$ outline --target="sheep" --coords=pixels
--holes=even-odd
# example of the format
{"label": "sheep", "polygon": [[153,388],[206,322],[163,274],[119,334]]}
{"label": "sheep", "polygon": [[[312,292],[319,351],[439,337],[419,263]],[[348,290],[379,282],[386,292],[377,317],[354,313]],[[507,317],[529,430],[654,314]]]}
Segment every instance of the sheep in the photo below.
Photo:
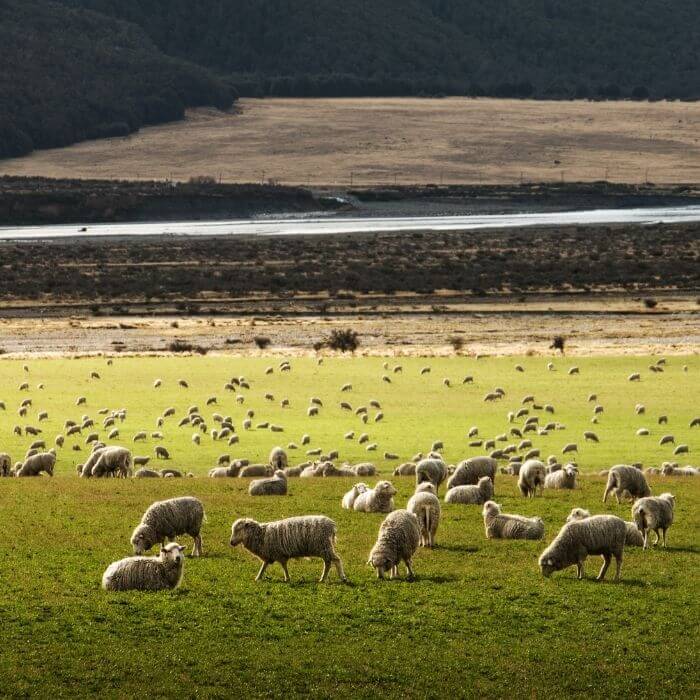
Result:
{"label": "sheep", "polygon": [[682,454],[686,454],[689,452],[689,448],[687,444],[679,444],[674,450],[673,454],[675,455]]}
{"label": "sheep", "polygon": [[242,468],[239,473],[239,476],[243,478],[250,477],[265,477],[272,476],[273,470],[270,465],[256,464],[254,465],[247,465]]}
{"label": "sheep", "polygon": [[238,476],[241,468],[239,464],[229,464],[228,466],[222,467],[217,467],[210,469],[208,473],[208,477],[213,478],[230,478]]}
{"label": "sheep", "polygon": [[53,476],[53,472],[56,460],[56,455],[51,452],[45,452],[36,454],[27,458],[15,472],[15,477],[29,477],[38,476],[44,471],[48,476]]}
{"label": "sheep", "polygon": [[569,368],[568,373],[570,375],[576,375],[580,374],[580,370],[578,366],[573,366]]}
{"label": "sheep", "polygon": [[409,501],[407,505],[407,510],[414,513],[418,519],[421,530],[421,546],[425,546],[432,547],[439,522],[441,512],[439,500],[438,500],[435,487],[431,482],[424,482],[417,485],[413,496]]}
{"label": "sheep", "polygon": [[432,482],[436,489],[436,494],[439,490],[440,484],[444,481],[447,476],[447,469],[445,463],[441,460],[428,458],[420,461],[416,466],[415,472],[417,485],[427,481]]}
{"label": "sheep", "polygon": [[160,459],[169,460],[170,456],[169,451],[165,447],[158,445],[160,446],[155,446],[154,450],[156,459]]}
{"label": "sheep", "polygon": [[[625,522],[626,531],[625,546],[643,546],[644,540],[642,535],[634,522]],[[590,512],[581,508],[574,508],[567,517],[566,522],[570,522],[576,520],[581,520],[591,516]]]}
{"label": "sheep", "polygon": [[353,510],[354,503],[359,494],[369,491],[369,487],[366,483],[362,482],[356,484],[347,492],[343,496],[341,503],[342,508],[349,510]]}
{"label": "sheep", "polygon": [[643,548],[648,549],[648,533],[653,530],[656,536],[655,546],[659,541],[659,530],[661,530],[663,540],[663,547],[667,547],[667,539],[666,534],[673,522],[674,517],[675,497],[669,493],[665,493],[658,497],[647,497],[641,498],[632,506],[632,516],[637,527],[643,535]]}
{"label": "sheep", "polygon": [[389,573],[391,579],[398,575],[398,565],[402,560],[406,565],[409,581],[415,577],[412,566],[412,558],[418,548],[421,537],[421,531],[419,521],[414,514],[406,510],[398,510],[387,516],[380,526],[377,540],[369,555],[368,562],[376,571],[378,578],[383,579],[385,573]]}
{"label": "sheep", "polygon": [[379,481],[374,488],[358,495],[353,504],[353,510],[359,512],[381,512],[388,513],[394,510],[393,496],[398,492],[389,481]]}
{"label": "sheep", "polygon": [[603,581],[613,555],[616,561],[615,581],[619,581],[627,532],[626,525],[622,519],[611,515],[597,515],[578,520],[572,520],[564,525],[556,537],[540,556],[539,563],[543,575],[548,578],[553,573],[573,565],[577,565],[577,578],[581,581],[584,577],[584,562],[588,555],[602,555],[604,562],[596,580]]}
{"label": "sheep", "polygon": [[282,470],[278,469],[271,478],[258,479],[251,482],[249,486],[249,495],[254,496],[277,495],[287,495],[287,479],[286,475]]}
{"label": "sheep", "polygon": [[645,477],[641,471],[632,466],[626,465],[616,465],[611,468],[608,473],[608,479],[602,502],[606,503],[609,495],[614,489],[617,502],[619,504],[626,493],[633,498],[649,497],[651,492]]}
{"label": "sheep", "polygon": [[591,441],[597,443],[599,443],[599,439],[595,432],[589,431],[584,431],[583,436],[586,441]]}
{"label": "sheep", "polygon": [[539,488],[541,493],[544,487],[546,476],[546,470],[544,465],[540,460],[531,459],[524,462],[519,472],[518,485],[521,494],[526,497],[533,497],[537,495],[537,489]]}
{"label": "sheep", "polygon": [[633,381],[641,381],[641,377],[640,373],[633,373],[628,376],[628,381],[632,382]]}
{"label": "sheep", "polygon": [[650,433],[648,429],[644,428],[639,428],[636,432],[637,437],[638,436],[648,436]]}
{"label": "sheep", "polygon": [[186,534],[192,537],[194,541],[192,556],[197,557],[202,555],[202,540],[200,532],[205,516],[204,507],[199,499],[188,496],[154,502],[144,513],[140,522],[133,531],[131,538],[134,554],[140,555],[152,548],[155,544],[160,543],[163,547],[167,539],[172,540],[177,536]]}
{"label": "sheep", "polygon": [[131,473],[133,464],[131,452],[127,448],[116,446],[100,448],[98,457],[91,470],[91,475],[95,477],[100,477],[110,475],[125,478]]}
{"label": "sheep", "polygon": [[395,468],[393,472],[393,476],[411,476],[415,475],[416,466],[416,462],[407,462],[402,464]]}
{"label": "sheep", "polygon": [[279,470],[284,469],[288,466],[288,459],[287,454],[284,449],[278,446],[273,448],[270,453],[269,458],[269,462],[275,470]]}
{"label": "sheep", "polygon": [[567,454],[571,452],[578,452],[577,444],[573,443],[567,443],[562,449],[562,454]]}
{"label": "sheep", "polygon": [[183,473],[179,470],[172,468],[165,468],[160,470],[160,473],[163,478],[183,478]]}
{"label": "sheep", "polygon": [[114,562],[105,570],[102,580],[103,589],[109,591],[125,591],[129,590],[154,591],[173,589],[177,588],[181,583],[184,571],[184,557],[182,553],[185,547],[173,542],[161,548],[158,556],[154,557],[136,556],[130,557]]}
{"label": "sheep", "polygon": [[501,513],[501,506],[493,501],[487,501],[484,505],[482,511],[485,529],[486,537],[490,539],[522,539],[541,540],[544,536],[544,523],[540,517],[528,518],[518,515]]}
{"label": "sheep", "polygon": [[556,470],[546,474],[545,478],[544,487],[554,489],[575,489],[578,470],[573,465],[569,464],[562,469]]}
{"label": "sheep", "polygon": [[259,559],[262,563],[255,580],[260,581],[269,565],[278,561],[283,569],[285,583],[290,581],[287,565],[289,559],[305,557],[317,557],[323,559],[324,565],[320,582],[326,581],[332,563],[334,564],[341,581],[347,582],[341,559],[335,551],[335,540],[337,529],[335,522],[328,517],[315,515],[308,515],[264,523],[247,518],[237,519],[232,526],[230,545],[234,547],[240,544]]}
{"label": "sheep", "polygon": [[141,468],[134,473],[134,478],[160,478],[161,476],[160,472],[153,470],[145,468]]}
{"label": "sheep", "polygon": [[700,416],[696,417],[695,417],[690,421],[689,426],[691,428],[695,427],[700,426]]}
{"label": "sheep", "polygon": [[463,485],[454,487],[448,490],[445,496],[445,503],[451,503],[482,505],[487,501],[491,500],[494,494],[493,482],[489,476],[483,476],[479,480],[477,485]]}
{"label": "sheep", "polygon": [[345,383],[341,388],[341,392],[347,392],[352,390],[352,384],[348,383]]}
{"label": "sheep", "polygon": [[700,474],[700,470],[691,466],[682,467],[678,467],[677,463],[664,463],[661,472],[664,476],[696,476]]}
{"label": "sheep", "polygon": [[325,462],[322,467],[321,472],[321,476],[326,477],[352,477],[356,476],[355,470],[347,466],[338,468],[331,462]]}
{"label": "sheep", "polygon": [[369,462],[364,462],[358,464],[353,467],[354,474],[357,476],[376,476],[376,469],[375,465]]}
{"label": "sheep", "polygon": [[12,463],[10,455],[6,453],[0,453],[0,477],[7,477],[11,475],[12,471]]}

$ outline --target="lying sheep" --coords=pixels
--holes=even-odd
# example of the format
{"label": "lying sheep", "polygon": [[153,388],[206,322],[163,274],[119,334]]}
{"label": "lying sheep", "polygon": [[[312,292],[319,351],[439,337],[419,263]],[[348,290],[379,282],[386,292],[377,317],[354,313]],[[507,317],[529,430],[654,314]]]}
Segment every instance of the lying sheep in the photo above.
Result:
{"label": "lying sheep", "polygon": [[141,468],[134,473],[134,478],[160,478],[161,476],[160,472],[150,469],[145,468]]}
{"label": "lying sheep", "polygon": [[269,478],[254,480],[249,484],[249,495],[254,496],[279,495],[287,495],[287,478],[285,474],[282,470],[276,470],[273,476]]}
{"label": "lying sheep", "polygon": [[376,476],[376,469],[375,465],[369,462],[363,462],[365,463],[360,463],[354,466],[353,469],[355,476],[367,477],[368,476]]}
{"label": "lying sheep", "polygon": [[433,483],[438,493],[440,484],[444,481],[447,476],[447,469],[445,464],[442,460],[430,458],[421,460],[416,466],[415,472],[417,485],[427,481]]}
{"label": "lying sheep", "polygon": [[651,491],[644,475],[640,470],[628,465],[616,465],[609,470],[607,483],[603,498],[605,504],[610,493],[614,491],[618,505],[626,494],[634,499],[637,498],[646,497],[651,495]]}
{"label": "lying sheep", "polygon": [[273,468],[269,465],[256,464],[258,465],[247,465],[240,469],[239,476],[244,478],[251,477],[268,477],[273,475]]}
{"label": "lying sheep", "polygon": [[562,469],[556,470],[546,474],[545,478],[544,487],[554,489],[576,489],[576,479],[579,471],[573,465],[569,464]]}
{"label": "lying sheep", "polygon": [[[625,522],[626,531],[625,546],[637,546],[642,547],[644,543],[644,539],[635,522]],[[574,508],[572,510],[567,518],[566,522],[570,522],[576,520],[580,520],[591,517],[590,511],[580,508]]]}
{"label": "lying sheep", "polygon": [[548,577],[553,573],[573,565],[577,565],[577,576],[580,581],[584,578],[584,562],[588,555],[602,555],[604,562],[597,578],[599,581],[603,579],[614,555],[616,562],[615,582],[619,580],[626,537],[626,527],[623,519],[610,515],[597,515],[580,520],[576,520],[566,523],[552,542],[539,557],[539,565],[544,576]]}
{"label": "lying sheep", "polygon": [[358,495],[353,504],[353,510],[359,512],[377,512],[388,513],[394,510],[393,496],[398,492],[389,481],[379,481],[372,490],[370,489]]}
{"label": "lying sheep", "polygon": [[331,462],[325,462],[321,470],[321,475],[324,477],[354,477],[356,474],[353,468],[347,466],[341,467],[337,467]]}
{"label": "lying sheep", "polygon": [[365,493],[369,490],[369,486],[363,482],[361,482],[354,485],[343,497],[341,504],[342,508],[349,510],[353,510],[354,503],[356,499],[361,493]]}
{"label": "lying sheep", "polygon": [[541,494],[544,488],[546,476],[546,470],[544,464],[538,460],[533,459],[525,461],[519,471],[518,486],[521,494],[526,497],[533,497],[537,495],[538,487]]}
{"label": "lying sheep", "polygon": [[455,487],[465,485],[476,485],[482,477],[489,477],[495,487],[495,479],[497,468],[497,463],[496,459],[486,456],[480,456],[467,459],[459,463],[455,471],[446,484],[449,491]]}
{"label": "lying sheep", "polygon": [[445,503],[452,503],[480,505],[492,499],[494,492],[493,483],[490,477],[485,476],[480,478],[477,485],[466,485],[454,487],[448,490],[445,496]]}
{"label": "lying sheep", "polygon": [[421,532],[419,522],[415,515],[406,510],[397,510],[386,517],[380,527],[377,540],[370,552],[368,562],[376,571],[378,578],[383,579],[385,573],[389,573],[391,579],[398,575],[398,565],[402,560],[405,564],[409,579],[413,579],[412,558],[418,547],[421,536]]}
{"label": "lying sheep", "polygon": [[112,563],[103,574],[102,586],[105,590],[116,591],[136,590],[145,591],[157,591],[177,588],[180,584],[184,573],[184,557],[182,553],[185,548],[174,541],[161,549],[157,557],[132,556]]}
{"label": "lying sheep", "polygon": [[395,468],[393,472],[393,476],[411,476],[415,475],[416,463],[412,462],[407,462],[402,464]]}
{"label": "lying sheep", "polygon": [[15,477],[31,477],[38,476],[43,472],[52,477],[56,460],[56,455],[51,452],[46,452],[33,455],[25,460],[15,472]]}
{"label": "lying sheep", "polygon": [[538,517],[532,518],[517,515],[501,513],[501,506],[493,501],[487,501],[482,510],[486,536],[490,539],[517,539],[540,540],[544,537],[545,528],[542,519]]}
{"label": "lying sheep", "polygon": [[167,539],[173,540],[177,536],[186,534],[194,538],[192,556],[196,557],[202,555],[202,539],[200,533],[205,514],[203,505],[199,499],[192,497],[179,497],[153,503],[144,513],[139,524],[132,533],[131,542],[135,554],[140,555],[159,542],[163,547]]}
{"label": "lying sheep", "polygon": [[285,583],[290,581],[287,565],[289,559],[305,557],[317,557],[323,559],[324,565],[320,582],[325,581],[333,563],[341,580],[347,581],[341,560],[335,551],[336,525],[334,521],[324,516],[309,515],[270,522],[260,523],[248,518],[238,519],[233,523],[230,544],[234,547],[240,544],[263,562],[255,580],[260,582],[267,567],[272,563],[279,562],[283,569]]}
{"label": "lying sheep", "polygon": [[239,464],[230,464],[225,467],[216,467],[209,470],[208,475],[211,478],[232,478],[238,476],[241,468]]}
{"label": "lying sheep", "polygon": [[418,520],[420,531],[420,545],[426,547],[432,548],[435,542],[435,536],[439,525],[441,514],[441,507],[434,485],[429,482],[425,482],[417,487],[416,492],[409,500],[406,507],[407,511],[415,515]]}
{"label": "lying sheep", "polygon": [[648,545],[648,535],[650,531],[654,531],[656,538],[654,546],[659,543],[659,530],[661,530],[663,541],[663,546],[666,547],[667,543],[666,533],[672,524],[674,519],[675,497],[669,493],[665,493],[658,497],[645,497],[640,499],[633,505],[632,512],[633,519],[639,530],[643,535],[643,548],[646,549]]}

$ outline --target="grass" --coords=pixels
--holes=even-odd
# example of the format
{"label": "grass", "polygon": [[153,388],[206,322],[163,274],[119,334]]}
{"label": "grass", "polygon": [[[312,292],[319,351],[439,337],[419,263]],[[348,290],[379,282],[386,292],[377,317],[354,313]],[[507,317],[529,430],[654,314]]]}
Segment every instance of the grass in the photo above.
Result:
{"label": "grass", "polygon": [[[73,465],[82,455],[63,448],[54,479],[0,479],[0,621],[0,694],[4,696],[199,696],[510,697],[615,696],[694,697],[698,691],[698,576],[700,487],[695,479],[651,477],[653,492],[674,491],[678,508],[667,551],[626,551],[622,584],[593,582],[599,560],[588,560],[588,581],[576,582],[574,568],[545,581],[535,564],[543,543],[486,541],[478,507],[445,506],[436,550],[416,555],[417,582],[375,580],[365,562],[383,516],[342,511],[339,504],[352,479],[291,480],[288,498],[252,499],[244,481],[206,479],[125,481],[76,479]],[[639,461],[649,465],[670,457],[671,449],[658,447],[658,434],[667,432],[691,446],[690,462],[700,445],[687,424],[698,408],[698,357],[671,358],[664,374],[649,373],[650,358],[577,358],[581,376],[567,376],[568,360],[557,360],[557,372],[547,372],[542,358],[401,359],[403,374],[384,371],[381,359],[294,359],[292,373],[263,374],[277,358],[206,358],[116,358],[111,368],[101,359],[29,361],[32,408],[26,423],[34,423],[38,410],[49,410],[43,433],[52,440],[67,417],[94,416],[101,406],[129,409],[121,431],[127,445],[133,432],[152,427],[165,406],[176,406],[178,417],[193,403],[207,416],[206,397],[217,394],[220,412],[232,414],[238,426],[247,407],[256,409],[256,419],[284,424],[285,434],[241,430],[238,450],[204,439],[201,448],[190,443],[191,429],[177,429],[171,418],[161,442],[172,452],[171,464],[202,476],[222,451],[263,461],[272,445],[312,434],[312,446],[340,447],[342,457],[355,461],[373,456],[341,436],[349,428],[364,429],[356,417],[336,408],[341,399],[356,405],[377,397],[387,418],[365,429],[385,449],[406,457],[442,438],[449,461],[478,452],[465,447],[468,427],[476,424],[487,438],[506,430],[505,414],[528,392],[556,406],[555,417],[568,428],[534,440],[545,456],[571,441],[580,443],[581,490],[550,493],[530,502],[518,497],[512,477],[498,477],[495,491],[505,510],[544,518],[549,542],[573,506],[629,517],[630,507],[600,503],[605,480],[593,473],[613,463]],[[106,564],[129,554],[128,535],[152,500],[186,494],[200,496],[209,514],[204,533],[205,558],[187,561],[183,587],[173,593],[105,595],[98,586]],[[258,564],[247,552],[227,546],[231,522],[242,515],[264,520],[311,512],[326,513],[339,524],[338,547],[353,585],[315,583],[321,569],[319,560],[291,562],[292,585],[283,584],[280,567],[269,568],[267,581],[253,583]],[[32,438],[11,437],[19,401],[28,395],[16,389],[25,378],[21,361],[0,360],[0,391],[8,409],[0,414],[0,446],[18,458]],[[222,386],[232,376],[245,375],[252,384],[242,408]],[[588,394],[595,391],[606,410],[598,426],[590,426]],[[482,396],[499,384],[508,394],[501,404],[483,404]],[[320,396],[325,404],[318,419],[305,417],[310,396]],[[412,492],[411,478],[395,478],[401,507]],[[580,433],[591,427],[601,436],[600,445],[583,445]],[[656,416],[667,412],[670,425],[658,428]],[[626,382],[632,371],[642,371],[642,383]],[[640,425],[653,431],[649,439],[634,435]],[[633,413],[637,402],[646,403],[646,416]],[[376,463],[386,475],[393,466],[379,458]],[[474,385],[458,384],[465,374],[474,375]],[[74,406],[77,395],[87,396],[87,407]],[[274,405],[261,398],[267,390],[276,394]],[[278,400],[287,396],[293,407],[281,410]],[[353,392],[339,393],[345,380],[353,383]],[[179,377],[188,379],[190,390],[176,387]],[[422,365],[434,368],[430,375],[417,376]],[[152,454],[153,440],[136,453]],[[156,376],[164,380],[160,390],[151,388]],[[442,386],[443,376],[454,380],[452,389]],[[102,379],[87,379],[94,368]]]}

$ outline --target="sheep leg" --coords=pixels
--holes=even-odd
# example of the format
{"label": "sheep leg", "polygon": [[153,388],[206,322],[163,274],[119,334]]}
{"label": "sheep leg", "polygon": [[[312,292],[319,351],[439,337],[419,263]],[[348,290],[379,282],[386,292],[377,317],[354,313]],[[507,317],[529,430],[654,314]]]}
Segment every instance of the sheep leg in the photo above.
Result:
{"label": "sheep leg", "polygon": [[202,552],[202,540],[201,535],[196,535],[194,538],[194,544],[192,554],[193,557],[197,557],[201,556]]}
{"label": "sheep leg", "polygon": [[610,486],[605,490],[603,498],[603,503],[606,503],[607,501],[608,496],[609,496],[613,489],[613,488],[614,487]]}
{"label": "sheep leg", "polygon": [[611,562],[611,554],[605,554],[601,556],[603,556],[604,562],[602,567],[597,578],[598,581],[602,581],[604,578],[608,568]]}
{"label": "sheep leg", "polygon": [[667,545],[666,536],[667,530],[665,527],[663,530],[662,528],[663,542],[663,547],[665,548]]}
{"label": "sheep leg", "polygon": [[578,561],[577,564],[577,579],[579,580],[583,580],[584,576],[584,565],[583,561]]}
{"label": "sheep leg", "polygon": [[268,562],[263,561],[260,569],[255,579],[255,581],[260,581],[263,577],[265,571],[268,566]]}
{"label": "sheep leg", "polygon": [[322,574],[319,582],[321,582],[321,583],[325,582],[329,573],[331,564],[331,560],[329,559],[324,559],[323,568]]}
{"label": "sheep leg", "polygon": [[656,538],[655,541],[652,546],[654,546],[658,545],[659,541],[659,533],[658,529],[655,529],[654,532]]}
{"label": "sheep leg", "polygon": [[412,563],[411,559],[406,559],[405,562],[409,580],[413,580],[415,577],[412,567]]}
{"label": "sheep leg", "polygon": [[648,547],[648,537],[649,531],[646,527],[643,531],[644,536],[643,545],[643,550],[646,550]]}
{"label": "sheep leg", "polygon": [[395,565],[391,567],[390,578],[392,579],[398,576],[398,565]]}
{"label": "sheep leg", "polygon": [[615,579],[614,579],[616,582],[620,580],[620,576],[622,565],[622,552],[619,552],[621,553],[615,555],[616,561],[616,568]]}
{"label": "sheep leg", "polygon": [[343,581],[347,581],[347,579],[343,567],[342,561],[338,555],[334,555],[332,558],[332,561],[336,568],[339,578]]}
{"label": "sheep leg", "polygon": [[284,575],[284,581],[286,582],[290,582],[290,578],[287,566],[287,560],[280,560],[280,564],[283,569]]}

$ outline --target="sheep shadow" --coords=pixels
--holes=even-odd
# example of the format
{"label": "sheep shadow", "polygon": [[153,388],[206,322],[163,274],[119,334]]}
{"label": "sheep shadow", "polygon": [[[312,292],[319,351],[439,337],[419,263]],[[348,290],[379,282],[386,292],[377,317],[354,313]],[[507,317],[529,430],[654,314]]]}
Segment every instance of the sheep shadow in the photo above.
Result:
{"label": "sheep shadow", "polygon": [[447,544],[437,544],[432,548],[439,551],[440,550],[462,553],[476,553],[480,551],[478,547],[461,545]]}

